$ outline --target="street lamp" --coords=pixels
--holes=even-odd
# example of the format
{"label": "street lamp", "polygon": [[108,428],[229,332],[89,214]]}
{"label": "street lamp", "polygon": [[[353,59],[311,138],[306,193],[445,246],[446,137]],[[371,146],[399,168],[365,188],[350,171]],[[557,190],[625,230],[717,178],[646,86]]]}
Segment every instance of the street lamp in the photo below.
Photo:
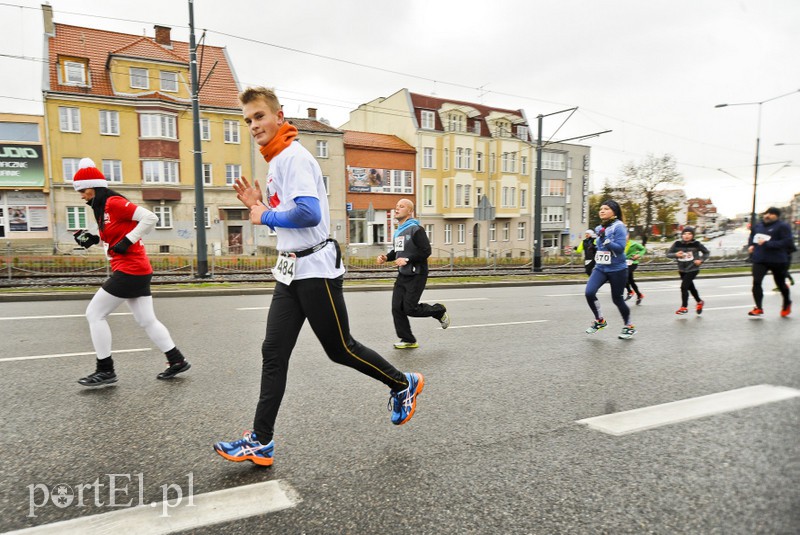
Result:
{"label": "street lamp", "polygon": [[732,103],[717,104],[714,108],[720,108],[730,106],[758,105],[758,112],[757,133],[755,159],[753,187],[753,195],[751,215],[751,229],[755,223],[756,211],[756,197],[758,177],[759,163],[760,134],[761,126],[761,110],[764,103],[779,99],[800,92],[800,88],[789,93],[783,94],[764,100],[756,102]]}

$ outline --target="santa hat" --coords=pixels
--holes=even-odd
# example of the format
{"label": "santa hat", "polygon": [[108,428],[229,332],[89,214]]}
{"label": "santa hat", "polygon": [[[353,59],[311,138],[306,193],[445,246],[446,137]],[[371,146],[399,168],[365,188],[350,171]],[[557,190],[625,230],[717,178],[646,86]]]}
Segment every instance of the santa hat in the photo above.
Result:
{"label": "santa hat", "polygon": [[75,174],[73,178],[73,186],[76,191],[80,191],[89,188],[108,187],[108,183],[102,172],[98,169],[93,161],[89,158],[82,158],[79,163],[79,169]]}

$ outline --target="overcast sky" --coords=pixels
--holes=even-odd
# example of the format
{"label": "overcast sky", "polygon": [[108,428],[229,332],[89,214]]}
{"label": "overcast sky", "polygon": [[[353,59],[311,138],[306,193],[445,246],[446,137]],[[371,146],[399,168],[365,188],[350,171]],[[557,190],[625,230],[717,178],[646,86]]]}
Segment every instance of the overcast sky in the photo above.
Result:
{"label": "overcast sky", "polygon": [[[714,108],[715,104],[757,102],[800,90],[800,0],[563,0],[544,2],[537,0],[370,0],[309,0],[290,2],[195,0],[196,36],[207,30],[207,44],[226,47],[241,84],[275,86],[288,116],[304,117],[309,106],[337,127],[347,121],[349,110],[376,97],[387,96],[404,87],[415,92],[505,108],[524,109],[535,131],[536,116],[576,106],[580,109],[562,126],[566,113],[544,119],[545,140],[558,128],[554,141],[610,129],[614,132],[580,142],[592,146],[592,185],[599,190],[607,179],[613,183],[625,163],[642,161],[647,154],[676,156],[688,196],[711,198],[723,214],[750,213],[759,105]],[[43,43],[40,1],[0,0],[0,112],[42,114],[41,93]],[[757,210],[788,203],[793,194],[800,192],[800,92],[761,105],[761,148]],[[153,24],[171,25],[173,39],[188,41],[188,1],[172,0],[103,1],[52,0],[55,22],[153,36]]]}

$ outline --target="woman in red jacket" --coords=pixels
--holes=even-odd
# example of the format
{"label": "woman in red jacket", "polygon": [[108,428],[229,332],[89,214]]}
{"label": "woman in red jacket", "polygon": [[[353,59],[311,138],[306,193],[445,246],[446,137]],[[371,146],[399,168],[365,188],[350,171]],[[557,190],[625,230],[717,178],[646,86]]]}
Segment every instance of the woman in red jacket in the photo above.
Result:
{"label": "woman in red jacket", "polygon": [[169,379],[189,369],[190,365],[173,342],[168,330],[155,316],[150,288],[152,268],[140,238],[153,229],[157,221],[155,214],[134,204],[118,193],[110,189],[104,176],[91,159],[85,158],[80,161],[79,169],[73,179],[73,186],[92,209],[99,229],[99,237],[82,230],[75,233],[75,241],[85,249],[102,241],[111,265],[112,275],[95,294],[86,311],[92,342],[97,355],[97,371],[77,381],[83,386],[94,387],[117,382],[111,351],[112,338],[106,317],[125,301],[131,310],[137,323],[144,328],[148,336],[167,356],[169,368],[157,375],[157,379]]}

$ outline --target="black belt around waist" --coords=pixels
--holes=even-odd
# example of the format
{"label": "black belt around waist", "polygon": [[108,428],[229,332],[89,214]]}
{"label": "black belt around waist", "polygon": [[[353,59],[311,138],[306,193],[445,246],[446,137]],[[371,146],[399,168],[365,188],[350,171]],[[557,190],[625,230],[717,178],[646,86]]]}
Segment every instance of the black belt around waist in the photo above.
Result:
{"label": "black belt around waist", "polygon": [[341,265],[341,251],[338,242],[334,239],[330,238],[307,249],[299,251],[288,253],[286,254],[294,254],[296,258],[301,258],[315,253],[321,250],[326,247],[328,243],[334,243],[336,248],[336,266],[337,270]]}

